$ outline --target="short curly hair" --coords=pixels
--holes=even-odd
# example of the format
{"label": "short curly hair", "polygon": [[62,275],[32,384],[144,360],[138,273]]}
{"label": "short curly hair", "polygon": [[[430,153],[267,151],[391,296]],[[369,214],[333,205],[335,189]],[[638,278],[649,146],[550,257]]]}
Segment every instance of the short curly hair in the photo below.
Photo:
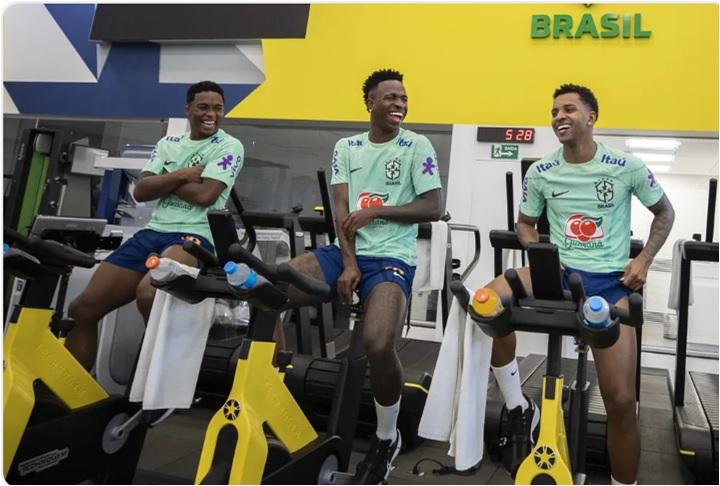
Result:
{"label": "short curly hair", "polygon": [[576,93],[587,107],[596,113],[596,119],[599,118],[599,111],[598,102],[595,96],[589,88],[580,85],[572,84],[564,84],[555,90],[553,97],[554,99],[563,94],[572,93]]}
{"label": "short curly hair", "polygon": [[215,92],[221,95],[224,103],[225,100],[224,91],[222,87],[216,83],[211,81],[201,81],[190,86],[187,91],[186,96],[186,103],[189,104],[194,100],[195,94],[202,92],[208,91]]}
{"label": "short curly hair", "polygon": [[382,69],[374,72],[366,79],[362,87],[364,101],[367,102],[370,91],[376,87],[381,82],[389,80],[396,80],[402,82],[403,80],[403,75],[398,71],[390,69]]}

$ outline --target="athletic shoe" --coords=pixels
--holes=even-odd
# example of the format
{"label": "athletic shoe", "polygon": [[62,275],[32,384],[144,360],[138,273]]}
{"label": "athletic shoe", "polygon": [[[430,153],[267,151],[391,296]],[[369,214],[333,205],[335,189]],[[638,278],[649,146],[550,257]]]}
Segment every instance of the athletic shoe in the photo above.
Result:
{"label": "athletic shoe", "polygon": [[394,442],[390,440],[384,440],[374,437],[365,459],[357,465],[356,472],[352,480],[352,484],[385,484],[392,468],[392,463],[399,453],[401,448],[401,440],[400,431],[397,429],[397,436]]}
{"label": "athletic shoe", "polygon": [[530,405],[524,410],[519,406],[507,412],[508,418],[508,429],[500,441],[500,445],[502,448],[502,460],[505,467],[514,478],[520,464],[531,452],[536,437],[539,424],[540,414],[539,409],[533,400],[524,395]]}

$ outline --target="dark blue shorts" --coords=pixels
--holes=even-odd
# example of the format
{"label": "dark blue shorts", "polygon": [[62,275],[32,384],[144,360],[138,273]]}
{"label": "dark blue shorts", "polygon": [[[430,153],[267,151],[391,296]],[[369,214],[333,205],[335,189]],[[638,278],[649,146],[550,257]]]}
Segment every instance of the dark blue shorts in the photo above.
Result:
{"label": "dark blue shorts", "polygon": [[144,262],[151,253],[156,253],[160,255],[169,247],[175,245],[182,245],[184,241],[189,240],[199,244],[203,247],[214,254],[214,246],[206,239],[198,234],[173,232],[171,233],[160,232],[149,229],[142,229],[136,233],[106,258],[104,261],[112,263],[116,265],[143,273],[148,272]]}
{"label": "dark blue shorts", "polygon": [[581,276],[586,296],[601,296],[610,304],[615,304],[623,298],[631,294],[632,290],[621,283],[619,279],[623,276],[624,272],[620,271],[605,273],[591,272],[565,267],[562,276],[562,284],[564,289],[569,290],[569,275],[572,273],[577,273]]}
{"label": "dark blue shorts", "polygon": [[[401,287],[408,299],[412,292],[412,284],[416,268],[409,266],[401,260],[394,258],[363,256],[356,256],[357,262],[362,276],[359,286],[360,301],[364,302],[377,284],[384,282],[395,282]],[[337,245],[329,245],[314,250],[314,254],[318,260],[326,281],[331,286],[332,298],[337,298],[337,281],[343,270],[342,253]]]}

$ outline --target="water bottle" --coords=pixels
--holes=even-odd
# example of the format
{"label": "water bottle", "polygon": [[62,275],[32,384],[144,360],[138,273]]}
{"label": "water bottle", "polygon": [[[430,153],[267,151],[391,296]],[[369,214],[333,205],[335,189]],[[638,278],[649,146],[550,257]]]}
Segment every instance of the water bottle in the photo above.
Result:
{"label": "water bottle", "polygon": [[235,262],[229,261],[224,266],[224,271],[225,271],[228,283],[232,286],[244,290],[252,289],[257,283],[258,277],[256,272],[246,264],[236,264]]}
{"label": "water bottle", "polygon": [[471,305],[474,311],[479,315],[485,317],[493,317],[498,315],[502,312],[504,308],[498,295],[492,288],[480,288],[475,293]]}
{"label": "water bottle", "polygon": [[250,318],[250,309],[248,303],[245,301],[236,301],[231,305],[232,317],[232,321],[233,325],[240,326],[248,326]]}
{"label": "water bottle", "polygon": [[232,311],[229,302],[225,299],[218,298],[215,302],[215,313],[214,322],[223,325],[227,325],[232,323]]}
{"label": "water bottle", "polygon": [[586,326],[595,329],[601,329],[610,326],[610,311],[609,306],[606,300],[599,296],[592,296],[586,300],[583,308],[584,322]]}
{"label": "water bottle", "polygon": [[181,263],[169,258],[159,257],[156,255],[151,255],[146,261],[146,267],[149,269],[152,279],[160,283],[164,283],[183,275],[189,275],[196,279],[199,272],[199,269]]}

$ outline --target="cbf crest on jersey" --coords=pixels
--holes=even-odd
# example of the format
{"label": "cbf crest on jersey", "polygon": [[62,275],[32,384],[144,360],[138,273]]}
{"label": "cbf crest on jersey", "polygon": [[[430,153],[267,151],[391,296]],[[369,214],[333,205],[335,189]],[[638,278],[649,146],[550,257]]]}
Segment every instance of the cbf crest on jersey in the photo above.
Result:
{"label": "cbf crest on jersey", "polygon": [[390,160],[385,163],[385,174],[387,179],[390,179],[385,185],[398,185],[402,183],[399,180],[401,173],[401,161],[399,158],[395,158]]}
{"label": "cbf crest on jersey", "polygon": [[609,208],[615,206],[611,202],[614,197],[614,185],[612,179],[604,177],[600,179],[595,182],[596,197],[602,203],[597,206],[600,208]]}

